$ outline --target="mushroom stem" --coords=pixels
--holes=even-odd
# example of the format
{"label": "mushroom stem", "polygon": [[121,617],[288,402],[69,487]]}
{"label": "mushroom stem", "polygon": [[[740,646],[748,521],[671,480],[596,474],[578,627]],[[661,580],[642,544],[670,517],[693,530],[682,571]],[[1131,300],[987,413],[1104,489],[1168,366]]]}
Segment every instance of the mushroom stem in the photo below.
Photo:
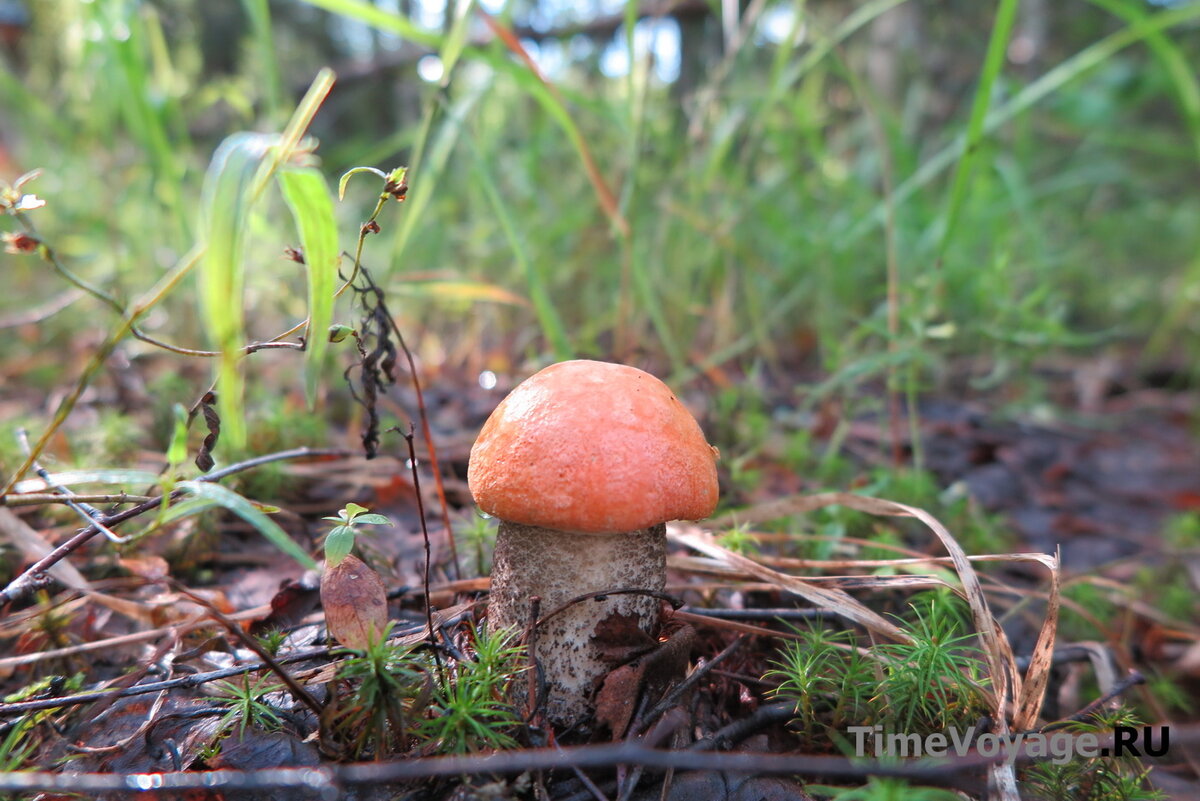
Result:
{"label": "mushroom stem", "polygon": [[[495,548],[488,616],[492,626],[521,629],[527,624],[531,596],[540,596],[543,615],[588,592],[639,588],[660,591],[665,587],[666,541],[664,524],[637,531],[608,534],[565,535],[562,531],[501,521]],[[547,686],[546,716],[556,724],[570,725],[586,715],[598,681],[614,667],[593,639],[597,625],[614,615],[626,617],[649,636],[658,622],[659,600],[649,596],[631,594],[581,601],[554,615],[538,630],[535,652]],[[526,683],[514,682],[513,700],[519,704],[526,702]]]}

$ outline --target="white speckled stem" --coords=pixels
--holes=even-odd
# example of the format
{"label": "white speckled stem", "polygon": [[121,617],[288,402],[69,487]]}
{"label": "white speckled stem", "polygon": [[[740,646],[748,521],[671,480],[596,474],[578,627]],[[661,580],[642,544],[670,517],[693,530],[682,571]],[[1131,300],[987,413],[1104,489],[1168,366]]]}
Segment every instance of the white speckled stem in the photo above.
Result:
{"label": "white speckled stem", "polygon": [[[488,616],[492,627],[511,627],[523,632],[528,623],[531,596],[540,596],[543,616],[575,597],[592,592],[635,588],[662,591],[665,585],[666,543],[664,524],[638,531],[613,534],[569,533],[501,521],[494,554]],[[547,683],[547,717],[556,724],[569,725],[581,719],[590,710],[597,680],[612,669],[591,639],[597,624],[612,614],[636,615],[641,629],[651,635],[657,623],[660,600],[647,595],[614,595],[602,601],[585,600],[548,619],[538,631],[536,653]],[[518,679],[513,686],[514,702],[525,705],[528,683]]]}

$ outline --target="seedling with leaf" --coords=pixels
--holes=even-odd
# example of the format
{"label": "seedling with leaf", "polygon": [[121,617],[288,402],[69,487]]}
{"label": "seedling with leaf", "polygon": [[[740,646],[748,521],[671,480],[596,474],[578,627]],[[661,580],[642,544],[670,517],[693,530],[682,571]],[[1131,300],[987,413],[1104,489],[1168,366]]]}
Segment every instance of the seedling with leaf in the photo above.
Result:
{"label": "seedling with leaf", "polygon": [[386,593],[383,582],[377,573],[351,553],[359,525],[392,525],[385,516],[371,513],[366,508],[350,502],[336,516],[323,518],[339,524],[327,535],[324,546],[326,563],[321,582],[321,598],[330,635],[345,647],[355,650],[364,650],[373,639],[378,639],[384,631],[388,621]]}
{"label": "seedling with leaf", "polygon": [[358,533],[357,525],[392,525],[389,519],[383,515],[370,513],[368,509],[354,503],[349,503],[335,516],[329,516],[322,518],[338,524],[330,531],[325,540],[324,547],[327,566],[332,567],[337,566],[353,549],[355,538]]}

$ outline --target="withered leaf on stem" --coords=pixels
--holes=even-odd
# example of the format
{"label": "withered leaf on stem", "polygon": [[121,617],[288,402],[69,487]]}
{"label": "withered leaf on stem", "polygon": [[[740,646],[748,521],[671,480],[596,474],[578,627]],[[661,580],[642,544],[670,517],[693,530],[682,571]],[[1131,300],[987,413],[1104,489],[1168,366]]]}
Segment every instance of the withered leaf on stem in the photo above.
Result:
{"label": "withered leaf on stem", "polygon": [[221,430],[221,422],[215,407],[217,401],[216,394],[210,391],[206,393],[200,402],[199,406],[207,431],[202,444],[194,460],[197,467],[201,472],[207,473],[216,464],[211,452],[215,449]]}
{"label": "withered leaf on stem", "polygon": [[377,573],[353,555],[348,555],[333,568],[327,565],[321,579],[320,593],[329,634],[342,645],[353,650],[364,650],[372,638],[379,639],[388,621],[386,593],[383,582]]}

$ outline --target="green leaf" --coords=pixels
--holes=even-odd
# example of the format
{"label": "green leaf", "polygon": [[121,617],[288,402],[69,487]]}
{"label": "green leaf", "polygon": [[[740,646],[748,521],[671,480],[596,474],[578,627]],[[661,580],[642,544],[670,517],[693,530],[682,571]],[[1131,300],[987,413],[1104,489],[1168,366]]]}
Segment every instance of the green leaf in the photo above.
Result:
{"label": "green leaf", "polygon": [[352,520],[359,514],[370,511],[366,508],[350,501],[339,514],[341,516],[345,519]]}
{"label": "green leaf", "polygon": [[278,180],[301,235],[308,278],[308,324],[306,338],[305,391],[309,409],[315,405],[317,384],[328,344],[328,337],[324,335],[331,323],[337,272],[338,252],[337,231],[333,203],[323,176],[314,168],[290,168],[279,173]]}
{"label": "green leaf", "polygon": [[305,0],[308,4],[347,18],[357,20],[383,31],[392,33],[400,37],[430,48],[438,48],[443,40],[440,35],[422,30],[408,18],[398,13],[387,11],[363,0]]}
{"label": "green leaf", "polygon": [[1001,0],[994,21],[981,75],[976,91],[965,137],[966,145],[955,173],[944,218],[943,231],[934,262],[940,263],[944,258],[962,209],[976,164],[979,159],[982,141],[985,133],[984,124],[991,106],[994,85],[1003,69],[1005,57],[1015,23],[1020,0]]}
{"label": "green leaf", "polygon": [[365,172],[368,172],[376,175],[382,180],[386,182],[389,178],[383,171],[377,168],[364,166],[360,166],[351,169],[344,173],[339,180],[338,189],[338,197],[339,201],[344,200],[345,190],[349,180],[353,175]]}
{"label": "green leaf", "polygon": [[172,437],[167,453],[167,460],[172,470],[187,459],[187,410],[179,403],[173,405],[174,425]]}
{"label": "green leaf", "polygon": [[217,368],[218,406],[226,440],[236,447],[244,446],[246,437],[242,409],[243,383],[239,368],[243,344],[244,235],[249,222],[258,176],[272,147],[280,140],[278,136],[244,132],[228,136],[217,149],[206,174],[202,193],[203,223],[207,248],[201,263],[200,295],[202,314],[210,339],[221,353]]}
{"label": "green leaf", "polygon": [[[218,506],[215,502],[201,498],[192,498],[175,503],[162,511],[157,515],[154,521],[135,534],[133,539],[138,540],[176,521],[200,514]],[[174,484],[170,489],[174,490]]]}
{"label": "green leaf", "polygon": [[328,567],[336,566],[352,551],[355,540],[355,531],[351,526],[336,526],[327,536],[324,544],[325,558]]}
{"label": "green leaf", "polygon": [[178,489],[186,491],[198,497],[212,501],[233,513],[251,525],[278,548],[293,558],[306,569],[316,569],[317,563],[275,523],[252,502],[235,492],[225,487],[214,483],[194,481],[183,481],[176,485]]}
{"label": "green leaf", "polygon": [[474,4],[474,0],[445,0],[453,3],[453,22],[440,54],[443,70],[441,86],[448,86],[453,68],[460,57],[467,42],[467,36],[472,16],[470,12]]}
{"label": "green leaf", "polygon": [[[83,484],[110,484],[153,485],[159,482],[159,475],[153,472],[125,469],[101,469],[93,470],[65,471],[51,474],[50,479],[55,485],[68,486]],[[40,478],[19,481],[13,488],[14,493],[44,492],[49,488],[47,483]]]}
{"label": "green leaf", "polygon": [[355,525],[365,524],[384,525],[393,525],[389,518],[385,516],[377,514],[363,514],[355,517],[354,520]]}

